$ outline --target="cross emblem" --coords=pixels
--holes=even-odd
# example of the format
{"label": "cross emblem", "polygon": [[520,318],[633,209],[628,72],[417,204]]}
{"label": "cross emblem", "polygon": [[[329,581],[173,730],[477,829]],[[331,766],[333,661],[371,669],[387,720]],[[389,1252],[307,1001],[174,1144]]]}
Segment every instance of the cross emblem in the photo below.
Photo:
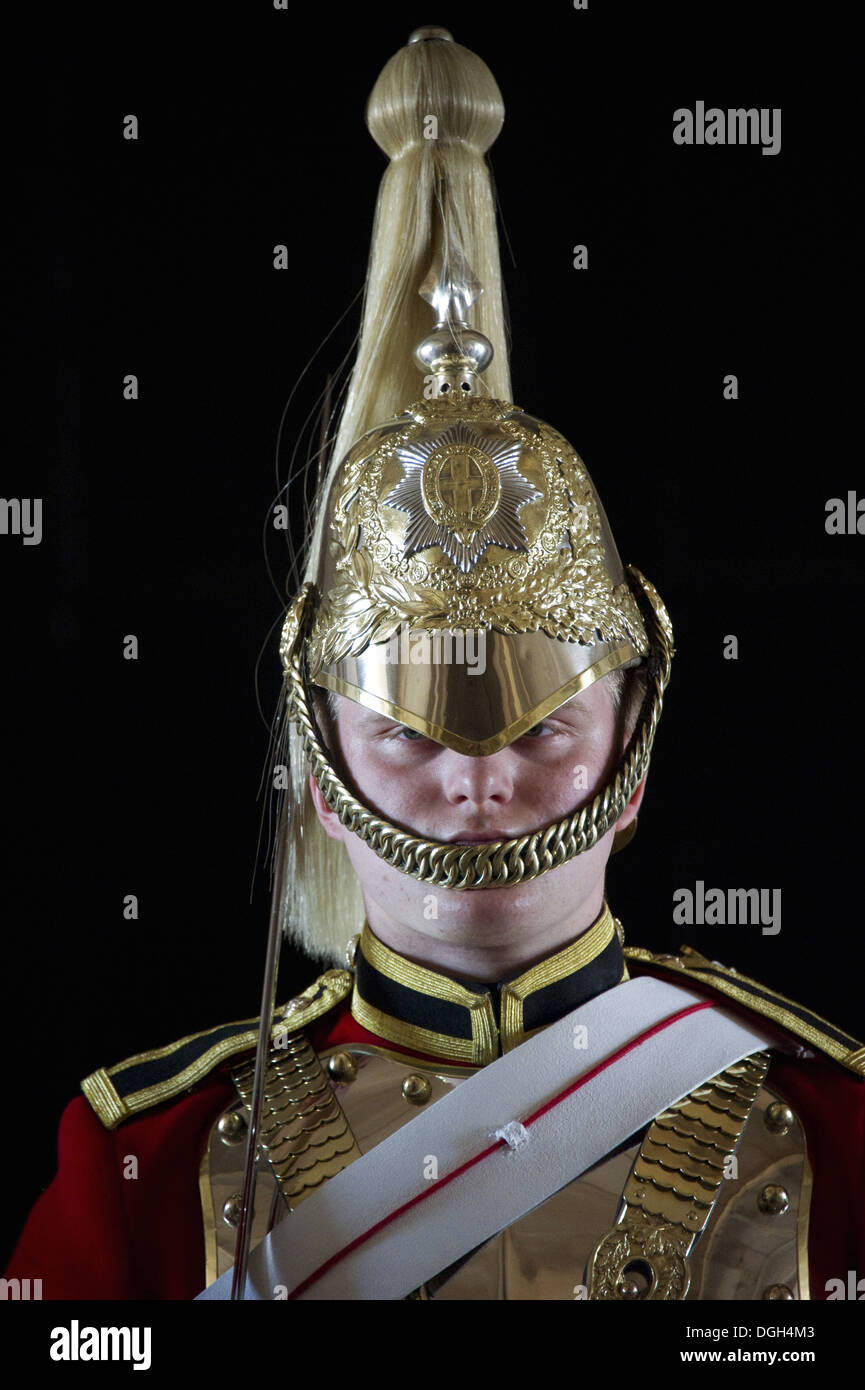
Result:
{"label": "cross emblem", "polygon": [[409,512],[402,550],[403,559],[436,545],[463,574],[470,572],[489,545],[526,553],[529,541],[519,517],[520,507],[543,496],[517,468],[523,446],[506,430],[487,428],[483,433],[466,420],[458,419],[442,431],[425,430],[417,439],[396,449],[396,457],[403,469],[403,478],[382,499],[385,505]]}
{"label": "cross emblem", "polygon": [[470,515],[476,503],[482,501],[486,488],[481,471],[476,462],[464,454],[453,455],[446,461],[438,475],[438,489],[442,499],[458,513]]}

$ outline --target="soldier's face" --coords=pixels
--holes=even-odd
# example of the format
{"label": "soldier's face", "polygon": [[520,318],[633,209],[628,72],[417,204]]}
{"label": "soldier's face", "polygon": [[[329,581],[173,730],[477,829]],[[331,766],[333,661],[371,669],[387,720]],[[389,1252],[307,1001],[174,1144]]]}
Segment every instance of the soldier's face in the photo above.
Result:
{"label": "soldier's face", "polygon": [[[480,758],[459,754],[343,697],[339,697],[335,736],[351,786],[363,802],[387,820],[423,838],[452,842],[506,839],[535,831],[589,802],[611,777],[627,741],[604,677],[498,753]],[[534,881],[505,888],[462,891],[429,886],[387,865],[327,808],[313,779],[309,779],[320,819],[328,834],[343,841],[361,884],[371,927],[389,944],[423,960],[424,952],[444,968],[466,968],[465,952],[475,953],[477,969],[486,958],[502,969],[501,955],[523,963],[536,943],[539,956],[556,944],[556,933],[570,939],[593,920],[602,906],[604,873],[614,834],[612,829],[595,847]],[[637,815],[642,786],[617,825],[622,829]]]}

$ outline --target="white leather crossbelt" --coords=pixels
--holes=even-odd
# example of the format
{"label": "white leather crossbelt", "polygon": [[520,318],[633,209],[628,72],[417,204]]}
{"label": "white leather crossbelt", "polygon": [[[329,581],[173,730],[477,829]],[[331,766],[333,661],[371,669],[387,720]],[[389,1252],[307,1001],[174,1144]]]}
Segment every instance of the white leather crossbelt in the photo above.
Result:
{"label": "white leather crossbelt", "polygon": [[[387,1300],[403,1297],[534,1208],[648,1124],[657,1114],[729,1065],[776,1040],[768,1024],[741,1020],[694,992],[650,977],[639,977],[603,993],[478,1072],[330,1180],[278,1225],[250,1255],[245,1299]],[[229,1298],[230,1270],[198,1296],[204,1300]]]}

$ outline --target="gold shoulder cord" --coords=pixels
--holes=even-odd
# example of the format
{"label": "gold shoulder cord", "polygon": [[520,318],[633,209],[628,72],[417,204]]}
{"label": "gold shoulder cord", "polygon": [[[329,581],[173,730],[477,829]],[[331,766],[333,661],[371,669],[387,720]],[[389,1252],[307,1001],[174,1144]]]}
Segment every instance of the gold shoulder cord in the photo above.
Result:
{"label": "gold shoulder cord", "polygon": [[[360,1151],[340,1105],[318,1057],[302,1032],[281,1036],[280,1045],[271,1047],[265,1083],[261,1127],[262,1148],[288,1206],[292,1210],[326,1179],[333,1176],[361,1155]],[[251,1101],[254,1076],[254,1058],[233,1069],[232,1076],[237,1092],[248,1107]]]}
{"label": "gold shoulder cord", "polygon": [[769,1055],[761,1051],[731,1066],[658,1115],[647,1132],[623,1194],[624,1209],[615,1227],[600,1241],[588,1263],[588,1298],[598,1300],[685,1299],[690,1285],[689,1254],[709,1220],[723,1179],[725,1163],[736,1149],[769,1066]]}

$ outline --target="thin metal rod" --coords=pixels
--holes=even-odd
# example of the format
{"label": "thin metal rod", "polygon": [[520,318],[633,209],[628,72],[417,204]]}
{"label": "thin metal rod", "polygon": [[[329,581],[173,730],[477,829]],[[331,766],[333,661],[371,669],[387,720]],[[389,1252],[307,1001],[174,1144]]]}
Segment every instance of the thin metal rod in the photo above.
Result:
{"label": "thin metal rod", "polygon": [[287,808],[281,818],[271,908],[260,1016],[259,1038],[257,1048],[242,1192],[242,1205],[235,1250],[235,1258],[231,1291],[231,1301],[243,1301],[249,1256],[252,1222],[252,1203],[258,1159],[260,1122],[273,1019],[281,941],[281,911],[285,870],[287,833]]}

